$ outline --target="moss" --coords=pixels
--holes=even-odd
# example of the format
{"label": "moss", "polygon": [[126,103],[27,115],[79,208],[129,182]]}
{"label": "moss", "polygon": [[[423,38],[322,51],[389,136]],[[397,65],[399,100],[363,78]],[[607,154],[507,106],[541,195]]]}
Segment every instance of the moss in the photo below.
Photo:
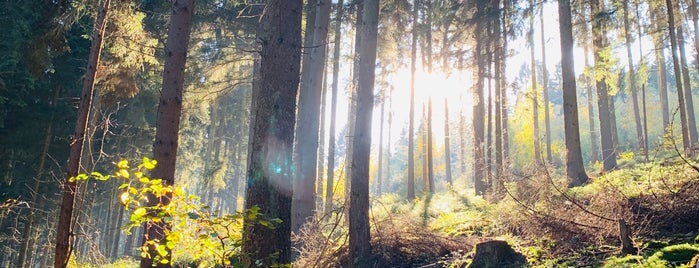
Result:
{"label": "moss", "polygon": [[612,257],[606,260],[603,265],[602,267],[606,268],[619,267],[642,267],[643,256],[632,255],[628,255],[624,257]]}
{"label": "moss", "polygon": [[691,261],[693,257],[699,254],[699,247],[694,246],[687,244],[681,244],[679,245],[674,245],[665,247],[658,251],[648,258],[648,264],[653,265],[672,265],[685,264]]}

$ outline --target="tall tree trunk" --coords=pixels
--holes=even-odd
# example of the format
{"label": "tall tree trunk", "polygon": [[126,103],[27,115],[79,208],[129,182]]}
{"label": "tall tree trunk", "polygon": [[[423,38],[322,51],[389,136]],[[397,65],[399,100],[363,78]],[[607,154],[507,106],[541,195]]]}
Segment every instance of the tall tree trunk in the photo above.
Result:
{"label": "tall tree trunk", "polygon": [[631,50],[632,37],[631,35],[629,17],[629,9],[627,1],[622,1],[623,14],[624,20],[624,28],[625,44],[626,48],[629,72],[629,89],[631,93],[635,125],[639,150],[643,151],[645,147],[645,141],[643,133],[643,126],[641,122],[640,108],[639,107],[638,100],[636,71],[633,65],[633,56]]}
{"label": "tall tree trunk", "polygon": [[429,187],[429,193],[434,195],[435,191],[434,171],[433,156],[433,141],[432,118],[432,102],[431,97],[428,98],[427,133],[427,154],[428,174],[427,178]]}
{"label": "tall tree trunk", "polygon": [[444,131],[444,143],[445,149],[444,149],[446,181],[449,189],[453,183],[452,177],[451,162],[451,156],[450,139],[451,133],[450,135],[449,123],[450,125],[449,119],[448,98],[445,98],[444,103],[445,103],[444,112],[445,117],[444,126],[445,126]]}
{"label": "tall tree trunk", "polygon": [[414,104],[415,86],[416,58],[418,31],[418,0],[413,0],[412,25],[410,60],[410,93],[408,139],[408,164],[407,199],[411,200],[415,199],[415,175],[414,150],[415,152],[414,118],[415,102]]}
{"label": "tall tree trunk", "polygon": [[579,186],[587,183],[588,177],[585,171],[582,159],[582,153],[580,141],[577,100],[576,79],[574,69],[574,62],[573,47],[574,45],[572,29],[570,0],[559,0],[559,22],[561,53],[562,57],[561,61],[563,86],[564,125],[566,146],[566,174],[569,180],[569,186]]}
{"label": "tall tree trunk", "polygon": [[[165,59],[161,93],[156,124],[156,130],[155,141],[153,145],[153,157],[159,162],[151,172],[151,178],[162,178],[164,186],[174,185],[175,179],[176,159],[178,144],[178,137],[180,118],[182,107],[182,97],[184,86],[184,72],[186,64],[186,58],[190,35],[194,6],[194,0],[173,1],[172,12],[168,32],[168,36],[165,47]],[[165,233],[170,229],[169,225],[162,222],[149,222],[144,224],[144,233],[141,245],[145,245],[146,241],[153,240],[162,244],[166,243]],[[153,206],[159,203],[165,205],[170,203],[171,193],[157,199],[151,198],[149,206]],[[153,258],[141,258],[141,267],[150,267],[154,265]],[[150,255],[154,257],[158,254],[154,246],[149,246]],[[171,267],[171,262],[165,264],[157,263],[158,267]],[[171,256],[168,249],[168,255],[164,258],[171,261]]]}
{"label": "tall tree trunk", "polygon": [[[641,79],[642,104],[643,128],[644,147],[642,148],[645,160],[649,162],[649,156],[648,133],[647,107],[646,92],[646,83],[647,79]],[[636,21],[638,40],[641,40],[643,35],[642,30],[641,24],[638,20]],[[635,10],[637,18],[640,18],[640,1],[636,1],[636,6]],[[642,42],[638,42],[639,54],[640,55],[643,55],[643,47]],[[639,66],[645,66],[644,60],[644,56],[641,56]]]}
{"label": "tall tree trunk", "polygon": [[[610,114],[610,99],[608,92],[608,85],[606,79],[602,78],[597,80],[596,85],[597,90],[598,108],[600,127],[603,163],[603,168],[605,172],[616,168],[616,151],[614,144],[612,129],[612,118]],[[593,50],[596,65],[606,60],[602,54],[603,49],[609,44],[606,37],[605,38],[608,17],[609,15],[604,11],[600,0],[589,1],[593,26],[592,28],[593,40]]]}
{"label": "tall tree trunk", "polygon": [[[474,132],[473,136],[474,138],[473,150],[474,154],[474,170],[473,174],[475,193],[477,195],[484,195],[487,189],[483,179],[485,175],[484,131],[485,102],[484,95],[484,77],[486,73],[486,69],[484,57],[485,49],[485,41],[479,38],[476,42],[476,48],[474,51],[474,58],[476,66],[476,80],[473,109],[472,124]],[[479,1],[475,4],[477,8],[475,17],[478,18],[485,18],[486,3]],[[483,19],[476,21],[476,32],[481,32],[486,28]]]}
{"label": "tall tree trunk", "polygon": [[685,46],[684,30],[683,23],[677,23],[678,27],[676,28],[677,34],[677,42],[679,50],[679,56],[680,60],[682,77],[685,100],[687,112],[687,125],[689,133],[690,143],[690,147],[697,143],[697,130],[693,102],[692,89],[690,84],[689,65],[687,62],[687,56]]}
{"label": "tall tree trunk", "polygon": [[[323,78],[321,90],[320,115],[319,135],[318,142],[319,143],[318,150],[318,155],[316,165],[316,193],[315,200],[316,202],[315,207],[316,211],[313,213],[322,213],[323,203],[324,174],[325,170],[325,140],[326,118],[328,75],[328,45],[325,45],[325,53],[323,72],[322,76]],[[327,5],[331,6],[332,2]],[[329,21],[327,28],[329,28]]]}
{"label": "tall tree trunk", "polygon": [[327,167],[328,170],[327,177],[325,203],[324,213],[328,215],[332,211],[335,170],[335,149],[337,106],[339,70],[340,46],[342,33],[341,28],[344,6],[344,0],[339,0],[336,6],[337,10],[335,19],[334,32],[333,65],[332,74],[333,72],[332,88],[331,109],[328,150]]}
{"label": "tall tree trunk", "polygon": [[376,180],[377,188],[377,194],[379,197],[382,193],[382,184],[383,162],[383,148],[384,124],[385,102],[385,95],[381,100],[380,123],[379,146],[378,159],[377,182]]}
{"label": "tall tree trunk", "polygon": [[[502,44],[501,40],[503,24],[502,15],[500,13],[495,20],[493,31],[495,37],[493,41],[494,43],[494,49],[493,53],[494,57],[493,61],[494,67],[494,80],[495,86],[494,91],[495,97],[494,101],[495,107],[495,160],[495,181],[494,185],[496,193],[502,191],[503,165],[503,151],[502,118],[502,114],[504,110],[502,106],[503,94],[503,89],[506,85],[503,84],[502,75],[504,60]],[[500,8],[500,0],[495,0],[495,5]]]}
{"label": "tall tree trunk", "polygon": [[672,60],[676,83],[681,121],[683,148],[688,155],[691,144],[690,136],[687,121],[688,120],[685,99],[683,91],[682,76],[678,53],[678,40],[675,31],[675,24],[672,0],[665,0],[668,16],[669,31],[672,51]]}
{"label": "tall tree trunk", "polygon": [[257,30],[257,38],[260,42],[259,75],[253,80],[252,127],[248,159],[245,209],[258,208],[264,217],[281,219],[281,223],[272,229],[253,219],[251,223],[247,217],[244,221],[242,250],[243,264],[248,267],[255,265],[269,267],[275,264],[288,264],[291,260],[291,228],[292,176],[292,149],[294,137],[295,116],[297,91],[299,84],[301,49],[301,21],[303,4],[301,0],[268,0],[266,10],[260,19],[260,25]]}
{"label": "tall tree trunk", "polygon": [[427,194],[429,190],[429,183],[428,150],[427,117],[427,112],[426,105],[423,101],[422,106],[422,122],[421,126],[422,148],[422,160],[423,165],[422,172],[422,194]]}
{"label": "tall tree trunk", "polygon": [[502,34],[502,39],[497,40],[502,40],[501,67],[500,71],[501,77],[501,112],[502,146],[503,170],[501,171],[502,176],[506,175],[508,171],[509,161],[509,146],[508,123],[507,94],[508,84],[507,85],[506,65],[508,54],[508,35],[510,24],[510,1],[503,1],[503,6],[502,23],[503,27]]}
{"label": "tall tree trunk", "polygon": [[358,111],[356,117],[356,139],[354,139],[352,166],[349,220],[349,247],[350,267],[365,267],[369,265],[371,250],[370,238],[369,209],[369,165],[371,138],[372,115],[374,100],[374,89],[378,23],[379,7],[379,0],[364,0],[364,12],[362,22],[362,40],[360,54],[358,93]]}
{"label": "tall tree trunk", "polygon": [[530,47],[530,57],[531,79],[531,93],[530,97],[532,101],[533,131],[533,145],[535,162],[539,163],[543,160],[541,154],[540,138],[539,119],[538,86],[536,73],[537,73],[535,53],[534,30],[534,13],[535,5],[534,0],[530,0],[530,4],[531,12],[529,20],[530,24],[530,30],[528,34],[528,40]]}
{"label": "tall tree trunk", "polygon": [[59,213],[59,221],[57,226],[55,255],[54,260],[54,267],[60,268],[66,267],[74,246],[70,241],[73,237],[73,229],[74,225],[73,216],[73,210],[77,185],[71,178],[77,176],[80,171],[80,163],[82,156],[83,147],[86,135],[87,124],[94,93],[94,85],[97,67],[98,67],[103,40],[107,14],[109,8],[110,0],[102,0],[99,7],[92,35],[92,40],[85,77],[83,81],[83,86],[79,105],[74,133],[70,145],[70,152],[67,173],[62,188],[63,195]]}
{"label": "tall tree trunk", "polygon": [[325,57],[331,0],[316,0],[308,2],[312,9],[316,9],[309,17],[315,15],[313,30],[307,31],[306,36],[311,35],[310,42],[305,44],[305,51],[301,75],[298,105],[298,121],[296,125],[296,139],[294,153],[294,195],[292,201],[292,232],[296,233],[307,220],[312,217],[315,209],[315,199],[316,169],[318,154],[318,149],[320,102],[322,91],[322,81]]}
{"label": "tall tree trunk", "polygon": [[391,86],[389,90],[388,99],[389,103],[388,112],[388,124],[387,129],[388,134],[386,148],[386,175],[385,180],[386,190],[390,189],[391,181],[391,145],[392,139],[391,141],[392,125],[392,104],[393,86]]}
{"label": "tall tree trunk", "polygon": [[424,28],[425,34],[425,43],[426,47],[425,51],[426,57],[427,73],[431,74],[433,70],[433,58],[432,53],[433,49],[432,40],[432,18],[433,14],[432,9],[432,0],[424,0],[425,24]]}
{"label": "tall tree trunk", "polygon": [[347,127],[348,131],[346,142],[345,173],[345,200],[349,200],[351,185],[351,162],[353,151],[356,124],[357,102],[358,98],[357,94],[359,66],[359,61],[361,56],[359,52],[360,50],[362,34],[362,20],[364,9],[364,0],[353,1],[356,12],[355,25],[354,56],[353,60],[352,81],[350,88],[350,95],[348,119]]}
{"label": "tall tree trunk", "polygon": [[669,101],[667,82],[667,75],[665,53],[665,46],[664,42],[666,36],[664,28],[658,25],[661,24],[659,16],[662,9],[661,4],[655,4],[655,6],[651,0],[651,10],[650,15],[651,25],[656,25],[656,28],[652,37],[654,45],[655,57],[658,76],[657,87],[659,92],[663,124],[663,133],[667,133],[670,124]]}
{"label": "tall tree trunk", "polygon": [[553,163],[552,157],[551,140],[551,133],[550,118],[549,105],[550,101],[548,87],[548,75],[546,56],[546,44],[545,35],[546,33],[544,25],[544,7],[542,1],[542,5],[539,12],[541,32],[541,41],[542,63],[542,87],[543,95],[544,113],[545,131],[546,153],[546,157],[547,163]]}

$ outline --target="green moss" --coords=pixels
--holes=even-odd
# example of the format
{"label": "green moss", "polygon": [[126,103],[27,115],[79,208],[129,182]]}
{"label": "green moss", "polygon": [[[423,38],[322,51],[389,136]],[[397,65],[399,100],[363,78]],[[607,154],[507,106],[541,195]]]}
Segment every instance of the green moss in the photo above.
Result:
{"label": "green moss", "polygon": [[606,260],[603,265],[602,267],[606,268],[619,267],[643,267],[642,265],[643,261],[643,257],[642,256],[632,255],[628,255],[624,257],[612,257]]}
{"label": "green moss", "polygon": [[682,244],[678,245],[674,245],[665,247],[658,251],[648,258],[648,264],[653,265],[678,265],[685,264],[691,261],[693,257],[699,253],[699,248],[688,244]]}

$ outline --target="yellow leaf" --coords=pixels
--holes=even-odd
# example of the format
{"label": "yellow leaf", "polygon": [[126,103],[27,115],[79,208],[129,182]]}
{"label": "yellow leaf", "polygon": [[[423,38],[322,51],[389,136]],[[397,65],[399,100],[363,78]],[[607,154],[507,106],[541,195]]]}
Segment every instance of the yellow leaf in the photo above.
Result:
{"label": "yellow leaf", "polygon": [[145,208],[141,207],[139,208],[138,208],[132,213],[135,215],[141,217],[145,215],[146,215],[147,212]]}
{"label": "yellow leaf", "polygon": [[124,159],[124,160],[119,161],[117,165],[118,168],[121,169],[127,169],[128,167],[128,160]]}

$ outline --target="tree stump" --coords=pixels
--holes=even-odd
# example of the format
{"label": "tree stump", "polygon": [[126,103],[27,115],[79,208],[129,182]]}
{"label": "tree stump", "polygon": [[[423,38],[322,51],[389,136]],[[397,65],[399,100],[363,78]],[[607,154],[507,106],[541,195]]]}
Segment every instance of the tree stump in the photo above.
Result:
{"label": "tree stump", "polygon": [[526,259],[523,255],[514,251],[510,245],[505,241],[499,241],[495,240],[480,243],[476,245],[476,251],[472,263],[467,267],[472,268],[506,267],[523,267],[527,265]]}

